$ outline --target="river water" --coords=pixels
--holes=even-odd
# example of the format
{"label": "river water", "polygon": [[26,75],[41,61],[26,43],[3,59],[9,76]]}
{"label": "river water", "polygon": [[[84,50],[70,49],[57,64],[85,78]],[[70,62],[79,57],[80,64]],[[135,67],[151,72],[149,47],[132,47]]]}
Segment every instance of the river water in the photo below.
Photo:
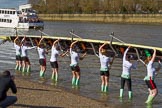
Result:
{"label": "river water", "polygon": [[[70,62],[69,57],[59,58],[59,80],[57,84],[52,87],[59,87],[75,94],[85,96],[92,99],[103,102],[107,106],[111,105],[117,108],[162,108],[162,98],[161,100],[162,92],[162,77],[161,70],[156,79],[156,83],[159,91],[159,93],[154,102],[152,106],[149,106],[144,103],[146,100],[148,95],[147,88],[143,80],[146,73],[145,69],[142,64],[138,64],[138,69],[132,71],[132,78],[133,96],[133,100],[128,100],[128,95],[127,86],[125,86],[124,98],[121,100],[119,99],[120,81],[120,76],[122,69],[122,62],[120,58],[115,59],[110,72],[110,76],[109,93],[105,94],[100,92],[100,84],[101,84],[99,72],[100,65],[99,60],[96,56],[89,55],[82,61],[80,61],[81,73],[80,89],[73,89],[71,86],[71,71],[69,66]],[[127,43],[131,43],[147,45],[153,46],[162,47],[162,26],[158,25],[140,25],[118,24],[105,24],[101,23],[79,22],[52,22],[48,21],[50,22],[45,22],[45,27],[43,31],[45,33],[52,36],[65,36],[70,37],[69,31],[73,30],[77,34],[83,38],[97,39],[101,40],[105,40],[110,39],[108,35],[112,32],[114,32],[116,37]],[[1,64],[0,67],[2,71],[8,69],[12,71],[17,77],[22,77],[28,80],[38,82],[39,84],[39,69],[38,56],[35,49],[29,51],[29,56],[32,66],[32,72],[30,77],[22,76],[18,73],[14,72],[15,62],[15,51],[12,43],[8,42],[0,46],[0,60]],[[48,53],[47,58],[48,63],[47,64],[46,78],[47,80],[43,83],[50,85],[51,68],[49,63],[50,55]],[[37,30],[18,30],[19,34],[38,35],[42,34]],[[14,33],[14,29],[6,29],[0,28],[0,35],[8,35]]]}

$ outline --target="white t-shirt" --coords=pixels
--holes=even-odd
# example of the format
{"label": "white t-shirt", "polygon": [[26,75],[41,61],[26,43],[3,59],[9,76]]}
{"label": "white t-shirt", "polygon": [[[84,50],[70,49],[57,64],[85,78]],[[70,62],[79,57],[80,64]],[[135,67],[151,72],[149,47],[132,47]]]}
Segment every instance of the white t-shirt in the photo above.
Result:
{"label": "white t-shirt", "polygon": [[27,50],[30,49],[36,48],[34,47],[23,46],[25,45],[21,46],[21,56],[24,57],[28,57],[28,53]]}
{"label": "white t-shirt", "polygon": [[147,65],[147,76],[152,77],[154,78],[156,71],[157,70],[153,67],[153,63],[154,62],[150,61],[149,62]]}
{"label": "white t-shirt", "polygon": [[135,69],[137,66],[137,64],[133,64],[126,59],[126,55],[129,49],[128,47],[124,53],[123,60],[123,69],[122,74],[129,75],[130,75],[130,72],[133,67]]}
{"label": "white t-shirt", "polygon": [[57,61],[57,58],[59,54],[59,51],[53,46],[51,50],[51,56],[50,61],[53,62]]}
{"label": "white t-shirt", "polygon": [[38,52],[40,60],[41,59],[45,59],[45,49],[43,48],[37,47]]}
{"label": "white t-shirt", "polygon": [[101,67],[102,68],[107,68],[108,70],[108,66],[110,62],[110,58],[106,56],[101,54],[100,52],[99,54],[100,61]]}
{"label": "white t-shirt", "polygon": [[16,55],[21,55],[21,47],[15,43],[14,42],[14,46],[16,50]]}
{"label": "white t-shirt", "polygon": [[71,47],[70,49],[71,61],[71,65],[77,65],[79,61],[79,54],[74,51],[73,52]]}

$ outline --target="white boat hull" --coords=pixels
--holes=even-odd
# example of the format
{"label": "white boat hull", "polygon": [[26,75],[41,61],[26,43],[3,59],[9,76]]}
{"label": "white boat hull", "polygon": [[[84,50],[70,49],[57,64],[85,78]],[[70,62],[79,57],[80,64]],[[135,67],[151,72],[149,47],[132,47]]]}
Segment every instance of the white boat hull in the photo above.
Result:
{"label": "white boat hull", "polygon": [[18,23],[16,22],[9,23],[1,22],[0,23],[0,27],[5,28],[13,28],[17,27]]}
{"label": "white boat hull", "polygon": [[17,29],[18,28],[24,29],[35,28],[43,28],[44,27],[44,23],[42,22],[40,23],[18,23]]}
{"label": "white boat hull", "polygon": [[6,23],[0,23],[1,26],[0,27],[3,28],[18,28],[23,29],[36,28],[43,28],[44,27],[44,23],[43,22],[41,23],[17,23],[13,24],[9,23],[10,24]]}
{"label": "white boat hull", "polygon": [[30,28],[29,27],[29,23],[18,23],[18,24],[17,28],[26,29]]}

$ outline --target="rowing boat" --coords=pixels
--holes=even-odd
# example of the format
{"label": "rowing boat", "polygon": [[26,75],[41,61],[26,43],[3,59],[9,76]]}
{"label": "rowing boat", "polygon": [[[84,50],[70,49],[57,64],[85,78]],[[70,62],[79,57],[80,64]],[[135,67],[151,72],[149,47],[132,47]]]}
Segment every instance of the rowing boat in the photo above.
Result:
{"label": "rowing boat", "polygon": [[[158,47],[149,46],[136,44],[133,44],[121,42],[115,42],[111,40],[110,41],[102,40],[87,39],[83,39],[78,37],[73,38],[69,37],[65,37],[49,36],[42,36],[44,37],[44,41],[43,42],[48,49],[50,49],[52,45],[51,43],[56,40],[59,39],[60,39],[59,44],[61,50],[64,51],[68,50],[70,45],[72,41],[78,41],[77,46],[81,54],[82,53],[87,52],[89,54],[94,55],[98,55],[98,50],[100,46],[101,45],[106,42],[109,44],[104,47],[108,50],[108,51],[110,54],[110,56],[122,57],[124,51],[128,46],[132,46],[128,54],[129,54],[133,55],[134,59],[139,59],[139,58],[143,60],[146,58],[145,50],[149,51],[151,55],[153,53],[153,49],[156,49],[157,51],[157,55],[156,59],[162,59],[162,48]],[[42,37],[40,36],[26,35],[26,40],[29,42],[31,46],[36,45],[35,39],[36,40],[38,40]],[[0,39],[7,40],[13,42],[16,36],[0,36]],[[19,38],[21,39],[25,36],[23,35],[19,35]],[[72,35],[76,35],[74,34],[72,33]]]}

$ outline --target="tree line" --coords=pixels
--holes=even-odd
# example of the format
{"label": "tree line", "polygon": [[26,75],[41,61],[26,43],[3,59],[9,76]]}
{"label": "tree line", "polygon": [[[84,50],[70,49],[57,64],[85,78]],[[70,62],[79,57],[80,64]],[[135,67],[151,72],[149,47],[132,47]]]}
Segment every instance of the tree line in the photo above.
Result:
{"label": "tree line", "polygon": [[33,8],[39,12],[39,13],[48,14],[113,14],[125,14],[144,13],[157,13],[162,12],[162,0],[28,0],[28,4],[29,3],[33,4]]}

